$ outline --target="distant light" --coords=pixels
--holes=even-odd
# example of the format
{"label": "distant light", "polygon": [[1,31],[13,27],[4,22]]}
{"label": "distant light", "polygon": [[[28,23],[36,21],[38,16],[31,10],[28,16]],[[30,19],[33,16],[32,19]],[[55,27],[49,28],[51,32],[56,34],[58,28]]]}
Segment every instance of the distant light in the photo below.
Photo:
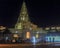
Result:
{"label": "distant light", "polygon": [[17,33],[18,33],[18,31],[14,32]]}
{"label": "distant light", "polygon": [[27,32],[26,34],[26,38],[29,39],[30,39],[30,32]]}
{"label": "distant light", "polygon": [[33,42],[35,42],[35,37],[33,37]]}
{"label": "distant light", "polygon": [[32,41],[35,46],[36,42],[36,39],[33,35],[32,40]]}
{"label": "distant light", "polygon": [[16,42],[15,38],[13,41],[12,39],[12,42]]}
{"label": "distant light", "polygon": [[7,37],[4,39],[8,40],[8,37]]}
{"label": "distant light", "polygon": [[60,29],[60,27],[56,27],[56,29]]}
{"label": "distant light", "polygon": [[19,37],[18,34],[14,34],[13,37]]}
{"label": "distant light", "polygon": [[50,28],[48,27],[46,27],[45,30],[50,30]]}
{"label": "distant light", "polygon": [[55,29],[55,27],[51,27],[51,29]]}
{"label": "distant light", "polygon": [[39,33],[38,31],[37,33]]}
{"label": "distant light", "polygon": [[3,26],[0,26],[0,30],[3,30],[7,28]]}
{"label": "distant light", "polygon": [[38,32],[36,35],[36,38],[40,37],[39,36]]}

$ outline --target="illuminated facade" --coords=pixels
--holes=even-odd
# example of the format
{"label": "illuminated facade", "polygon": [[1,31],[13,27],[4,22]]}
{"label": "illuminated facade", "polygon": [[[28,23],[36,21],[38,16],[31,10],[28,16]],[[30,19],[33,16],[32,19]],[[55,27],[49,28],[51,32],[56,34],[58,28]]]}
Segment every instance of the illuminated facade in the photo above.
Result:
{"label": "illuminated facade", "polygon": [[[27,8],[25,2],[23,2],[22,7],[20,11],[20,13],[16,24],[15,27],[16,30],[22,30],[23,33],[24,31],[24,38],[29,38],[33,35],[33,32],[35,32],[42,30],[42,28],[38,28],[37,25],[34,24],[30,22],[30,20],[28,14]],[[39,35],[38,34],[34,36],[36,36],[37,39]],[[30,32],[30,33],[29,34],[29,32]],[[37,33],[34,33],[35,34]]]}
{"label": "illuminated facade", "polygon": [[[22,7],[20,11],[20,12],[16,25],[15,23],[15,27],[16,28],[12,29],[12,32],[16,33],[14,32],[18,31],[16,32],[21,34],[19,35],[25,38],[31,38],[31,36],[36,36],[34,37],[39,38],[41,35],[41,33],[45,33],[50,32],[48,31],[55,32],[57,30],[59,30],[60,32],[60,27],[48,27],[42,28],[38,28],[38,26],[30,22],[30,21],[27,8],[25,2],[23,2]],[[30,33],[29,34],[29,32],[30,32]]]}
{"label": "illuminated facade", "polygon": [[57,32],[55,31],[60,31],[60,26],[53,26],[49,27],[45,27],[44,30],[48,31]]}
{"label": "illuminated facade", "polygon": [[[16,42],[16,40],[15,39],[17,39],[18,37],[21,37],[25,39],[31,39],[32,38],[32,42],[35,42],[36,41],[36,39],[39,39],[45,37],[45,40],[46,42],[60,42],[60,34],[59,35],[54,35],[55,34],[51,35],[53,32],[60,31],[60,27],[57,26],[56,28],[54,25],[53,27],[38,28],[38,26],[30,22],[29,16],[28,16],[28,11],[27,11],[27,8],[25,2],[23,2],[21,10],[20,10],[20,13],[16,24],[15,24],[15,28],[12,29],[11,27],[10,31],[13,33],[14,33],[12,37],[14,38],[12,41],[12,42]],[[3,26],[0,26],[0,30],[4,31],[4,29],[6,29],[6,27]],[[46,34],[50,34],[48,32],[50,32],[51,34],[48,36]],[[44,36],[45,34],[46,36]],[[52,32],[52,33],[51,32]],[[42,36],[43,36],[43,37]]]}

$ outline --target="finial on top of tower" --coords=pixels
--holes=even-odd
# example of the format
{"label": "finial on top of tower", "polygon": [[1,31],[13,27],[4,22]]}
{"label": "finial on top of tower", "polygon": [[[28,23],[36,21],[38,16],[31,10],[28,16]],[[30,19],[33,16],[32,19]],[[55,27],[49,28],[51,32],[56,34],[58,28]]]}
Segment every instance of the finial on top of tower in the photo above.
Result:
{"label": "finial on top of tower", "polygon": [[25,0],[23,0],[23,2],[22,6],[25,7],[26,5]]}

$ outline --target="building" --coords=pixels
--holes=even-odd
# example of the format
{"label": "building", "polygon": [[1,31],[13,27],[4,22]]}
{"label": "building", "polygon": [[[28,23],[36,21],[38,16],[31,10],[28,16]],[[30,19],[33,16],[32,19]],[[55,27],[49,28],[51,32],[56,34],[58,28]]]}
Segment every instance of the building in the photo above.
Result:
{"label": "building", "polygon": [[16,33],[20,33],[21,36],[23,36],[23,38],[31,38],[31,36],[36,36],[38,39],[39,34],[41,34],[43,31],[43,33],[45,32],[41,29],[43,28],[38,28],[38,26],[32,23],[29,18],[28,11],[24,0],[20,11],[20,12],[17,22],[15,25],[15,28],[11,29],[13,28],[9,29],[12,31],[10,32]]}

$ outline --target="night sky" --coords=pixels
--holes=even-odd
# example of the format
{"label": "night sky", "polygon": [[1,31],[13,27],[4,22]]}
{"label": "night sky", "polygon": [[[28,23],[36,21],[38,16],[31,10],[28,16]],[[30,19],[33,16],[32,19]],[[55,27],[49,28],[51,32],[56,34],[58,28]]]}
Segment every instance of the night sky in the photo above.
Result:
{"label": "night sky", "polygon": [[[53,26],[59,26],[60,24],[60,2],[56,0],[25,0],[27,7],[30,19],[31,22],[38,25],[40,27]],[[9,27],[14,27],[14,26],[16,23],[19,15],[19,11],[20,11],[23,0],[0,0],[0,25],[6,26]]]}

